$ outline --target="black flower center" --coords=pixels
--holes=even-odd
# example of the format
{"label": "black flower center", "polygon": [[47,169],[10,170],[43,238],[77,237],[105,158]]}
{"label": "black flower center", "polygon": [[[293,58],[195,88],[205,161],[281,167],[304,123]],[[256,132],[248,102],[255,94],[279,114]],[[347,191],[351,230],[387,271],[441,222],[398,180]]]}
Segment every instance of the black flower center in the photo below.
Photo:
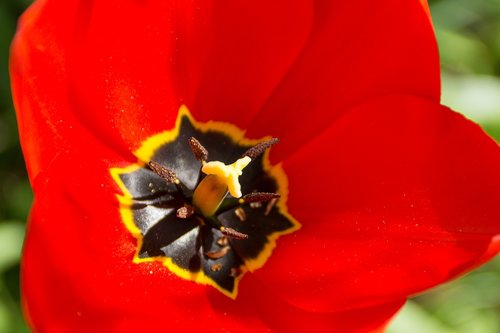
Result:
{"label": "black flower center", "polygon": [[[251,141],[243,138],[242,132],[230,124],[211,122],[205,124],[196,122],[185,108],[181,108],[175,129],[150,138],[137,153],[140,160],[137,164],[123,169],[112,169],[112,174],[124,193],[120,198],[123,222],[139,241],[135,262],[160,260],[174,273],[181,277],[212,286],[230,297],[236,297],[238,282],[247,271],[252,271],[262,266],[270,255],[278,236],[297,230],[300,225],[286,212],[286,197],[279,198],[279,194],[286,194],[286,176],[279,166],[271,167],[268,162],[266,149],[276,141],[272,140]],[[243,195],[240,199],[229,195],[220,182],[220,175],[207,175],[200,170],[212,161],[229,165],[243,157],[251,160],[238,177]]]}

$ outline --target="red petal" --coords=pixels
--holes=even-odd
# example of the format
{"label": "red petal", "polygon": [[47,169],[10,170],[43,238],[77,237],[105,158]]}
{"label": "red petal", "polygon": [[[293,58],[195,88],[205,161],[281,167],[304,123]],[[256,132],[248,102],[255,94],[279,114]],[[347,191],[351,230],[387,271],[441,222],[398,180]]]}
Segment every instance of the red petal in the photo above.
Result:
{"label": "red petal", "polygon": [[[151,134],[172,127],[180,102],[187,103],[201,120],[217,119],[231,122],[244,127],[272,94],[256,123],[259,127],[250,131],[255,136],[273,134],[284,137],[284,130],[296,130],[300,123],[298,115],[312,110],[323,110],[322,121],[314,123],[302,136],[289,140],[290,146],[281,145],[284,154],[297,144],[310,138],[352,104],[381,93],[403,91],[437,99],[439,94],[438,59],[432,30],[426,13],[419,1],[359,1],[355,2],[303,1],[290,6],[288,2],[236,3],[231,1],[176,3],[158,1],[145,4],[132,1],[116,3],[112,2],[38,1],[21,20],[21,29],[13,45],[11,70],[14,96],[19,116],[22,140],[32,177],[61,150],[71,148],[91,131],[101,142],[126,156]],[[286,117],[288,126],[280,126]]]}
{"label": "red petal", "polygon": [[226,327],[231,330],[244,330],[245,326],[233,317],[226,318],[213,308],[206,294],[207,287],[181,279],[169,272],[167,268],[156,262],[136,264],[132,262],[136,249],[136,241],[122,223],[116,196],[117,190],[108,170],[108,161],[82,161],[74,166],[77,156],[70,154],[59,154],[48,172],[42,172],[35,182],[35,199],[26,240],[22,265],[22,290],[26,313],[33,328],[40,332],[114,332],[161,331],[165,330],[180,331],[187,328],[191,330]]}
{"label": "red petal", "polygon": [[275,161],[280,161],[295,149],[313,138],[349,109],[358,104],[376,96],[399,93],[416,95],[439,101],[440,93],[439,63],[437,47],[427,8],[419,1],[401,1],[397,0],[367,1],[315,1],[314,26],[305,48],[285,78],[248,128],[248,136],[259,137],[270,135],[284,139],[282,144],[275,147],[272,155]]}
{"label": "red petal", "polygon": [[285,77],[288,71],[306,44],[313,25],[314,13],[314,3],[310,0],[300,0],[291,2],[286,0],[271,1],[261,0],[241,1],[218,0],[214,1],[196,1],[197,9],[183,13],[184,30],[178,31],[182,43],[179,50],[181,59],[177,65],[177,83],[182,85],[182,96],[187,105],[203,122],[213,119],[229,122],[244,128],[250,121]]}
{"label": "red petal", "polygon": [[197,119],[206,121],[214,118],[242,125],[250,120],[283,77],[303,46],[310,30],[312,17],[312,2],[305,0],[291,6],[284,0],[277,2],[192,1],[188,2],[153,1],[146,3],[131,1],[80,2],[74,1],[38,1],[24,16],[20,23],[20,30],[13,45],[11,69],[16,107],[19,113],[20,131],[32,178],[40,171],[41,165],[49,163],[59,150],[85,148],[86,140],[81,138],[88,130],[103,143],[126,156],[137,148],[143,140],[153,134],[172,127],[180,104],[187,103]]}
{"label": "red petal", "polygon": [[[42,172],[34,184],[35,200],[28,229],[22,265],[22,289],[26,311],[34,328],[41,332],[124,332],[122,324],[154,320],[158,329],[157,318],[162,317],[162,327],[180,327],[182,322],[196,326],[199,314],[211,319],[214,315],[207,301],[203,287],[176,277],[159,263],[133,264],[132,259],[136,249],[136,242],[121,221],[118,202],[115,197],[116,187],[107,168],[107,162],[79,160],[74,154],[60,154],[48,172]],[[184,311],[173,311],[177,306]]]}
{"label": "red petal", "polygon": [[500,232],[500,149],[480,128],[448,109],[428,100],[407,96],[387,96],[362,105],[348,113],[313,141],[284,162],[283,166],[289,177],[289,195],[288,206],[291,214],[303,224],[303,228],[291,236],[282,237],[268,263],[255,273],[281,296],[296,305],[310,310],[329,311],[405,297],[447,280],[472,268],[492,255],[495,246],[488,249],[493,237]]}
{"label": "red petal", "polygon": [[199,330],[218,332],[224,330],[235,332],[267,332],[271,329],[278,331],[290,331],[296,328],[302,331],[309,327],[318,332],[365,332],[384,324],[403,303],[399,301],[367,308],[337,313],[314,313],[295,308],[268,290],[249,275],[243,278],[238,299],[233,301],[210,287],[201,286],[189,281],[182,280],[171,273],[159,263],[146,263],[136,264],[132,262],[136,247],[136,242],[122,224],[117,201],[115,197],[116,186],[109,175],[108,165],[117,161],[82,161],[76,165],[77,156],[70,154],[59,154],[48,172],[42,172],[35,182],[36,198],[28,230],[22,266],[22,286],[25,309],[32,327],[38,332],[118,332]]}
{"label": "red petal", "polygon": [[[38,1],[27,11],[20,22],[20,30],[13,44],[11,67],[14,99],[18,113],[21,137],[32,179],[61,150],[93,151],[99,147],[88,148],[89,133],[101,142],[128,157],[147,136],[173,126],[179,105],[178,99],[174,97],[171,80],[166,79],[167,58],[172,46],[167,37],[164,43],[159,43],[155,29],[163,29],[165,35],[170,34],[168,17],[149,6],[142,7],[139,3],[128,3],[60,1]],[[97,6],[108,6],[108,12],[99,11]],[[156,23],[155,27],[147,26],[150,19]],[[162,21],[158,16],[165,16]]]}
{"label": "red petal", "polygon": [[[400,307],[404,304],[405,300],[399,300],[366,308],[362,308],[339,312],[327,313],[304,311],[286,302],[277,295],[260,283],[252,276],[245,276],[242,281],[237,301],[235,302],[212,290],[209,295],[212,306],[220,313],[224,310],[224,314],[228,317],[239,317],[241,321],[249,323],[252,318],[258,318],[269,329],[275,332],[329,332],[333,333],[368,332],[373,332],[378,329],[383,328]],[[254,326],[248,325],[252,330]]]}

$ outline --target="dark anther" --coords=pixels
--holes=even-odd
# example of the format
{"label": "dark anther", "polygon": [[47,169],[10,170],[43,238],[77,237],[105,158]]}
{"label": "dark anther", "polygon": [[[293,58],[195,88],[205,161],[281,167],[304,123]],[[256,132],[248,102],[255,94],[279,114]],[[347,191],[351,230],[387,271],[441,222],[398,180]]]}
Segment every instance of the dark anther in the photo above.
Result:
{"label": "dark anther", "polygon": [[206,256],[211,259],[218,259],[223,257],[229,252],[230,248],[229,246],[224,246],[224,247],[216,251],[210,251],[205,253]]}
{"label": "dark anther", "polygon": [[206,148],[195,138],[191,137],[188,141],[190,147],[194,155],[198,161],[203,162],[207,160],[208,158],[208,152]]}
{"label": "dark anther", "polygon": [[171,170],[154,161],[149,161],[148,165],[152,171],[153,171],[159,176],[165,180],[170,183],[176,184],[180,183],[174,171]]}
{"label": "dark anther", "polygon": [[195,211],[193,207],[189,205],[185,204],[184,206],[179,208],[176,212],[176,216],[179,218],[185,219],[193,215]]}
{"label": "dark anther", "polygon": [[231,228],[225,227],[221,227],[220,230],[223,234],[229,237],[240,240],[244,239],[248,239],[248,235],[243,233],[241,233]]}
{"label": "dark anther", "polygon": [[253,147],[247,150],[242,156],[243,157],[247,156],[251,158],[252,159],[254,159],[260,155],[267,149],[269,148],[273,145],[279,142],[279,138],[273,138],[269,140],[261,143],[260,143]]}
{"label": "dark anther", "polygon": [[274,199],[280,198],[280,195],[277,193],[256,192],[255,192],[243,196],[241,199],[242,199],[243,203],[264,202]]}
{"label": "dark anther", "polygon": [[192,197],[192,191],[183,184],[178,178],[176,174],[173,170],[169,169],[158,163],[151,160],[148,164],[149,168],[156,173],[156,174],[169,183],[175,184],[179,192],[186,198]]}

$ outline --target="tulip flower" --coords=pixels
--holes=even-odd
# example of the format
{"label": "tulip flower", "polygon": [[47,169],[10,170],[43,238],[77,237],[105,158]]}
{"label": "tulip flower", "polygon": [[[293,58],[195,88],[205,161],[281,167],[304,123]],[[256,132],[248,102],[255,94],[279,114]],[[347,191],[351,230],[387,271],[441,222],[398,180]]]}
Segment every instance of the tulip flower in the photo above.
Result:
{"label": "tulip flower", "polygon": [[330,0],[304,1],[158,1],[114,0],[106,1],[36,0],[21,19],[11,52],[11,78],[22,146],[34,195],[22,261],[22,293],[26,318],[35,332],[152,332],[201,330],[211,332],[381,332],[407,298],[475,268],[498,252],[500,228],[500,149],[478,126],[439,103],[440,92],[438,52],[427,6],[423,0],[343,1]]}

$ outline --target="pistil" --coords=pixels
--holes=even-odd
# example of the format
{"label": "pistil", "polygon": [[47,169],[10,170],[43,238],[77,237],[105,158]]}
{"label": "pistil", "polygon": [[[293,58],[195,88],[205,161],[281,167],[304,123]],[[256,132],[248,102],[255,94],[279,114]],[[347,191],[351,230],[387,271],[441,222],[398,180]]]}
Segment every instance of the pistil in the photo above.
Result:
{"label": "pistil", "polygon": [[202,215],[207,216],[213,216],[226,196],[228,191],[227,184],[224,178],[220,177],[216,175],[208,175],[202,180],[196,189],[193,196],[193,206],[200,211]]}

